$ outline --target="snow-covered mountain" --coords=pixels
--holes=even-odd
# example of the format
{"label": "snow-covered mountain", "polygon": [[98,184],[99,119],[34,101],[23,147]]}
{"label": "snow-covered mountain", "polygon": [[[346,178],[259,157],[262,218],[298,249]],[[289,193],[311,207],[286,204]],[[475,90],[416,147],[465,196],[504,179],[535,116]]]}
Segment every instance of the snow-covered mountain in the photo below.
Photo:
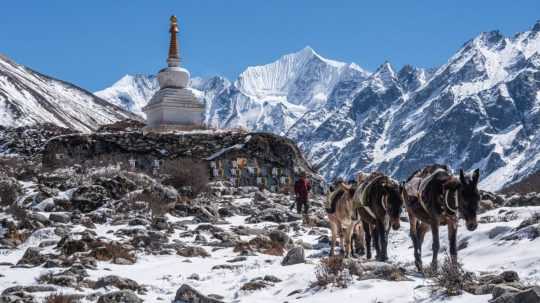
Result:
{"label": "snow-covered mountain", "polygon": [[427,70],[406,65],[397,72],[387,61],[371,74],[355,65],[325,59],[308,47],[296,53],[286,55],[271,64],[247,68],[232,85],[222,77],[206,87],[194,86],[205,93],[207,104],[207,123],[217,127],[243,127],[253,130],[283,133],[297,141],[310,159],[328,179],[338,176],[350,176],[360,170],[381,170],[403,179],[417,169],[432,162],[449,163],[454,169],[463,168],[467,170],[480,168],[482,172],[482,186],[487,189],[497,189],[540,169],[540,22],[530,30],[507,38],[497,31],[484,33],[467,42],[442,67]]}
{"label": "snow-covered mountain", "polygon": [[[444,65],[432,72],[407,66],[396,73],[388,63],[384,64],[364,82],[360,83],[357,90],[336,110],[322,114],[318,112],[311,113],[309,119],[303,119],[287,132],[293,138],[298,140],[310,159],[318,165],[328,178],[338,175],[350,176],[359,170],[381,170],[401,179],[405,178],[413,171],[430,163],[448,163],[455,169],[461,168],[468,169],[480,168],[483,174],[482,187],[494,190],[540,169],[540,48],[540,22],[533,29],[510,38],[505,37],[498,32],[483,33],[467,43]],[[305,127],[314,116],[324,116],[322,124]]]}
{"label": "snow-covered mountain", "polygon": [[[207,123],[214,127],[241,127],[254,130],[284,133],[305,113],[309,110],[320,109],[330,105],[327,101],[331,92],[338,83],[348,81],[361,82],[370,74],[356,65],[326,59],[319,55],[311,47],[306,47],[298,52],[286,55],[274,62],[266,65],[249,67],[242,73],[234,83],[222,77],[194,78],[191,82],[191,88],[201,93],[207,105]],[[140,110],[159,87],[154,76],[127,75],[112,86],[95,94],[126,109],[143,116]]]}
{"label": "snow-covered mountain", "polygon": [[95,92],[95,95],[136,114],[142,117],[146,117],[141,110],[151,98],[158,89],[159,91],[159,84],[156,77],[152,75],[126,75],[112,85],[112,86],[101,91]]}
{"label": "snow-covered mountain", "polygon": [[16,63],[4,56],[0,55],[0,126],[20,126],[47,122],[85,132],[96,129],[99,125],[106,124],[128,118],[136,118],[136,116],[115,106],[85,90],[74,85],[39,73]]}

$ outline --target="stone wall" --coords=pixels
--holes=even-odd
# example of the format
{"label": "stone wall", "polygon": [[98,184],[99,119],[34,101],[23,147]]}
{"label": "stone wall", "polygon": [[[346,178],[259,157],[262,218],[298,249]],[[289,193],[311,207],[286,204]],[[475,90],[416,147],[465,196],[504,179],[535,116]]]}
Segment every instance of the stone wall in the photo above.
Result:
{"label": "stone wall", "polygon": [[241,186],[249,185],[267,188],[272,191],[282,191],[290,187],[301,171],[306,171],[313,183],[316,191],[322,191],[323,181],[309,165],[294,142],[286,138],[267,133],[258,133],[201,131],[170,133],[144,133],[136,130],[135,132],[120,132],[66,135],[53,138],[45,145],[42,159],[44,168],[54,168],[100,161],[121,165],[135,169],[143,169],[150,170],[162,164],[164,159],[178,159],[187,158],[204,161],[208,164],[209,175],[215,180],[226,180]]}

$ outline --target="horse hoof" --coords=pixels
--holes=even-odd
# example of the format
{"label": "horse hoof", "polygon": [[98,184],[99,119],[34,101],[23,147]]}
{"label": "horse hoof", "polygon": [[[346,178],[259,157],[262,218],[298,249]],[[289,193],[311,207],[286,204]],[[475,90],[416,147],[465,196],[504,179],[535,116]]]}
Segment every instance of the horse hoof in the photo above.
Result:
{"label": "horse hoof", "polygon": [[422,262],[420,262],[416,261],[415,264],[417,268],[417,270],[421,273],[423,273],[423,266]]}
{"label": "horse hoof", "polygon": [[357,259],[359,256],[355,253],[351,253],[351,257],[355,259]]}

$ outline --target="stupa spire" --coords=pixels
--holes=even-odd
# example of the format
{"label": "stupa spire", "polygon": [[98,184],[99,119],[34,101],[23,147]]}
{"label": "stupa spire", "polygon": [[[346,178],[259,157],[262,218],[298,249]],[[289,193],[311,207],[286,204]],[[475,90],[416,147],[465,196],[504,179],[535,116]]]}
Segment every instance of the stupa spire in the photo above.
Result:
{"label": "stupa spire", "polygon": [[178,48],[177,35],[178,31],[177,18],[174,14],[170,18],[170,30],[169,28],[170,35],[170,39],[169,52],[167,62],[169,67],[175,67],[179,66],[180,60]]}

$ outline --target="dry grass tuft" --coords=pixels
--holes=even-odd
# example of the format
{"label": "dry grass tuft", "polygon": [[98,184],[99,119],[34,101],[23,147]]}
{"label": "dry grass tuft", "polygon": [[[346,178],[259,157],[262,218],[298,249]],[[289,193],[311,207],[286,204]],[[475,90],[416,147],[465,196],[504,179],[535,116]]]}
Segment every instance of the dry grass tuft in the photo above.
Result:
{"label": "dry grass tuft", "polygon": [[349,268],[346,265],[342,256],[334,256],[321,259],[315,270],[315,274],[316,280],[312,283],[312,287],[320,287],[324,288],[329,286],[333,286],[341,288],[347,288],[352,280]]}
{"label": "dry grass tuft", "polygon": [[442,264],[439,269],[436,273],[432,272],[428,273],[428,276],[431,276],[433,280],[432,290],[435,292],[441,290],[448,296],[453,296],[460,295],[465,288],[467,284],[472,283],[473,281],[473,277],[463,269],[462,264],[458,262],[454,262],[450,256],[446,254]]}

